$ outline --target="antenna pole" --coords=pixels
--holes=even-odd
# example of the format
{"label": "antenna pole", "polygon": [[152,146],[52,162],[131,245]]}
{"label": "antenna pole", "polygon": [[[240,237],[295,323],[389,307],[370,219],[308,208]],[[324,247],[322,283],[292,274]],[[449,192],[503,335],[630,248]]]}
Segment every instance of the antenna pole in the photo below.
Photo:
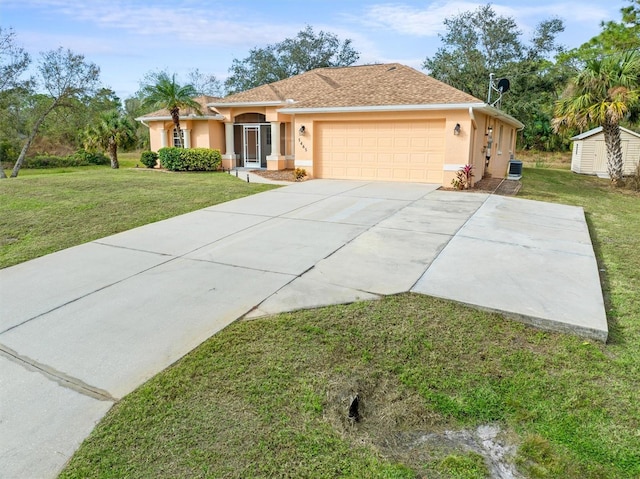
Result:
{"label": "antenna pole", "polygon": [[488,98],[487,103],[490,104],[491,104],[491,92],[493,88],[493,83],[494,73],[490,73],[490,78],[488,92]]}

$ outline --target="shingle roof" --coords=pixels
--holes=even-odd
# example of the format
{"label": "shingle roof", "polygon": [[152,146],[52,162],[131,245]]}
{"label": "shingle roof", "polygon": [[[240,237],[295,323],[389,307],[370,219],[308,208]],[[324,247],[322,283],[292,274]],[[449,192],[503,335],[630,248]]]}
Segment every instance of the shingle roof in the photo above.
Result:
{"label": "shingle roof", "polygon": [[[193,99],[200,104],[200,109],[203,116],[213,116],[219,114],[207,104],[220,100],[220,99],[216,97],[203,95]],[[166,109],[162,109],[146,114],[140,117],[141,119],[170,117],[170,112]],[[198,115],[192,108],[187,108],[185,109],[180,109],[180,118],[192,115]]]}
{"label": "shingle roof", "polygon": [[243,103],[284,102],[289,99],[296,101],[287,108],[355,107],[360,106],[483,103],[481,100],[404,65],[394,63],[348,67],[315,69],[293,77],[255,88],[212,102],[215,106],[230,103]]}

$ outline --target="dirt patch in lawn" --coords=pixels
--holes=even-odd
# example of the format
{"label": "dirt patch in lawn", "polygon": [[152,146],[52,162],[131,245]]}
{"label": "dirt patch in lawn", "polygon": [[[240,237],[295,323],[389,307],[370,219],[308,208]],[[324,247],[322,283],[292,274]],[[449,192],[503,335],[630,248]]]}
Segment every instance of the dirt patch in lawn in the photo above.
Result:
{"label": "dirt patch in lawn", "polygon": [[451,472],[442,466],[451,460],[475,456],[480,462],[480,468],[485,472],[481,476],[493,479],[522,479],[515,466],[517,436],[509,433],[496,424],[483,424],[474,429],[454,429],[438,414],[425,410],[424,401],[417,393],[401,386],[395,378],[357,374],[335,377],[331,382],[327,393],[324,417],[343,438],[348,439],[356,446],[365,445],[373,446],[385,458],[407,465],[420,473],[420,477],[449,478]]}

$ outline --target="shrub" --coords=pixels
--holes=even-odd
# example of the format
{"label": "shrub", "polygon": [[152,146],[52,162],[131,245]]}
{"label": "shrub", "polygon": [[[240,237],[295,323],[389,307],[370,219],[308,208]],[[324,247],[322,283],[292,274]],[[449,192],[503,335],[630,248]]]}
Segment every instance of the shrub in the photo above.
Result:
{"label": "shrub", "polygon": [[626,182],[627,186],[633,190],[638,191],[640,191],[640,161],[639,161],[633,174],[626,178]]}
{"label": "shrub", "polygon": [[83,166],[98,165],[109,165],[110,161],[108,157],[101,153],[90,152],[83,150],[79,150],[71,155],[66,156],[46,155],[37,155],[31,158],[26,158],[23,164],[23,168],[32,169],[39,169]]}
{"label": "shrub", "polygon": [[0,164],[14,164],[18,156],[19,152],[14,144],[7,140],[2,140],[0,143]]}
{"label": "shrub", "polygon": [[303,178],[307,176],[306,170],[303,168],[296,168],[294,171],[294,175],[295,181],[299,181]]}
{"label": "shrub", "polygon": [[110,165],[110,159],[104,154],[100,152],[94,152],[81,149],[66,158],[72,158],[78,160],[80,166],[91,165]]}
{"label": "shrub", "polygon": [[158,154],[162,167],[172,171],[211,171],[219,169],[221,164],[221,155],[219,150],[214,150],[206,148],[201,148],[185,149],[174,147],[168,147],[159,149]]}
{"label": "shrub", "polygon": [[153,168],[157,165],[157,161],[159,156],[158,153],[151,151],[142,151],[140,160],[145,166],[149,168]]}
{"label": "shrub", "polygon": [[179,166],[181,162],[180,158],[181,148],[173,147],[165,147],[158,150],[158,156],[162,167],[172,171],[177,171]]}
{"label": "shrub", "polygon": [[468,164],[463,167],[456,173],[456,177],[451,182],[453,187],[460,190],[469,189],[471,186],[471,182],[474,175],[472,169],[473,171],[473,165]]}

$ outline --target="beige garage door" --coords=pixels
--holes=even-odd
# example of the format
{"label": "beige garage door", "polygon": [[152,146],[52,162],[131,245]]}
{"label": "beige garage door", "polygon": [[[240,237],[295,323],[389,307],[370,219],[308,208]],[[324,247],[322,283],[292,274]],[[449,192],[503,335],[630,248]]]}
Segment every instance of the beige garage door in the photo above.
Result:
{"label": "beige garage door", "polygon": [[444,120],[434,121],[338,122],[324,122],[315,124],[316,132],[315,140],[314,175],[319,178],[409,181],[439,183],[443,182],[444,148]]}

